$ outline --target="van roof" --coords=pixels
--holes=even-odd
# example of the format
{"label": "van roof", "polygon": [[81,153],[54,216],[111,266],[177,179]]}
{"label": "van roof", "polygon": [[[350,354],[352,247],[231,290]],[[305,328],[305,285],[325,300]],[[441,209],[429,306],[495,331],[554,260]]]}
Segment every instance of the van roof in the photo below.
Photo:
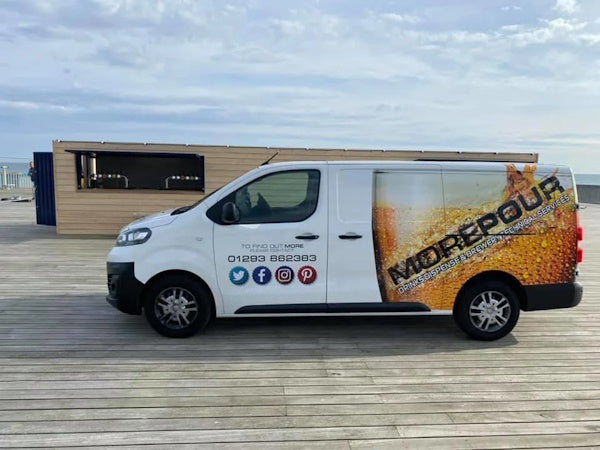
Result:
{"label": "van roof", "polygon": [[275,166],[290,167],[304,167],[317,164],[355,166],[378,167],[385,168],[408,167],[426,169],[429,167],[440,167],[447,171],[488,171],[493,172],[502,171],[506,171],[507,164],[512,164],[516,165],[518,169],[522,169],[525,165],[535,166],[538,173],[554,172],[558,169],[562,173],[571,173],[571,169],[567,165],[545,164],[537,164],[502,162],[472,161],[403,161],[373,160],[358,160],[354,161],[341,160],[337,161],[296,161],[271,163],[262,167],[271,167]]}

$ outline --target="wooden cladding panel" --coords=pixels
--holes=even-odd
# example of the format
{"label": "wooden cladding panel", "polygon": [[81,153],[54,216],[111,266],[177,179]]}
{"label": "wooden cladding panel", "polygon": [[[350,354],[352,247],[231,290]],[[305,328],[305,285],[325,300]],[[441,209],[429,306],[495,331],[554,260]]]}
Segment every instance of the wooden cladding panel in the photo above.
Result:
{"label": "wooden cladding panel", "polygon": [[[57,229],[57,234],[115,235],[121,227],[143,215],[192,203],[218,188],[259,165],[279,151],[272,162],[319,160],[400,160],[430,159],[451,160],[494,160],[522,162],[537,162],[537,154],[513,153],[479,153],[359,150],[247,147],[235,147],[192,145],[83,142],[71,142],[53,141]],[[66,150],[92,151],[97,150],[153,153],[193,153],[205,156],[205,193],[198,191],[174,191],[80,190],[76,189],[75,155]]]}

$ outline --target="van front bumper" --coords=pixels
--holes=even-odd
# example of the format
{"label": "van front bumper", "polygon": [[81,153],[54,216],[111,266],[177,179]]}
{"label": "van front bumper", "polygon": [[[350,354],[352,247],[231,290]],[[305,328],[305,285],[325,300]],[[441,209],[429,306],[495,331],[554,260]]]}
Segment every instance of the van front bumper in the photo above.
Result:
{"label": "van front bumper", "polygon": [[144,284],[135,278],[134,271],[134,263],[119,263],[107,262],[107,281],[109,294],[106,298],[107,302],[122,312],[130,314],[141,314],[141,303],[140,299]]}
{"label": "van front bumper", "polygon": [[577,282],[567,283],[540,285],[524,286],[527,298],[526,306],[524,310],[529,311],[538,310],[542,310],[573,307],[578,305],[582,298],[583,288],[581,284]]}

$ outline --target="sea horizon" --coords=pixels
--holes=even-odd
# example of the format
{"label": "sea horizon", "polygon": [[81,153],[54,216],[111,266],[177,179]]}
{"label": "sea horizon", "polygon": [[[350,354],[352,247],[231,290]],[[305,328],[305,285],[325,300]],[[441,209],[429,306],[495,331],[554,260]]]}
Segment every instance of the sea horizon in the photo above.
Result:
{"label": "sea horizon", "polygon": [[600,185],[600,174],[596,173],[597,174],[581,174],[575,173],[575,180],[576,184],[583,185]]}
{"label": "sea horizon", "polygon": [[5,166],[7,166],[7,170],[8,172],[12,172],[27,173],[29,169],[29,162],[8,162],[0,161],[0,167]]}

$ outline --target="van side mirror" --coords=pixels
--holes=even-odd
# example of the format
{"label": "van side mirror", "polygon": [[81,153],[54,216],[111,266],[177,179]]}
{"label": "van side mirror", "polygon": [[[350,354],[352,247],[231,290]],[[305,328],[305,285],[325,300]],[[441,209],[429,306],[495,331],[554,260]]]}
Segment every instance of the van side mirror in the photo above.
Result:
{"label": "van side mirror", "polygon": [[228,202],[223,205],[221,215],[221,222],[225,224],[232,224],[237,223],[240,219],[240,211],[236,204],[232,202]]}

